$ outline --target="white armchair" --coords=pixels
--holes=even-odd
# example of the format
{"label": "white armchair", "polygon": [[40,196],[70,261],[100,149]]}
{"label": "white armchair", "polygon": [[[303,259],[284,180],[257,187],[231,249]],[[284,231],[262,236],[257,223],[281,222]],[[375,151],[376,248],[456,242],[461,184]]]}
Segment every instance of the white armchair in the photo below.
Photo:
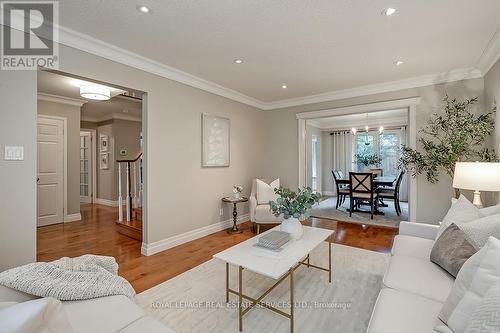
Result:
{"label": "white armchair", "polygon": [[[272,213],[269,204],[258,204],[257,195],[257,191],[256,178],[252,182],[252,188],[251,193],[249,199],[249,208],[250,212],[249,213],[251,222],[256,226],[256,233],[259,234],[260,232],[260,224],[280,224],[282,220],[281,217],[275,217]],[[266,179],[262,179],[263,181],[268,182]]]}

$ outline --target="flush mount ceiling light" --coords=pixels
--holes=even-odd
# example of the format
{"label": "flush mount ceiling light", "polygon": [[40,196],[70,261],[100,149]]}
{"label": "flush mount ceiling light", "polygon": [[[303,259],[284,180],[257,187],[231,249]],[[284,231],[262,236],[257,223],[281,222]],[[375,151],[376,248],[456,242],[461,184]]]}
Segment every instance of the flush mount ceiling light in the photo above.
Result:
{"label": "flush mount ceiling light", "polygon": [[388,7],[390,8],[386,8],[382,11],[382,15],[389,16],[393,15],[396,11],[396,9],[394,8]]}
{"label": "flush mount ceiling light", "polygon": [[234,63],[238,64],[242,64],[243,62],[243,60],[241,59],[236,59],[235,58]]}
{"label": "flush mount ceiling light", "polygon": [[280,87],[283,89],[287,89],[288,88],[287,85],[284,84]]}
{"label": "flush mount ceiling light", "polygon": [[144,13],[149,13],[150,11],[150,9],[146,6],[143,5],[139,5],[136,7],[139,12]]}
{"label": "flush mount ceiling light", "polygon": [[396,66],[400,66],[400,65],[404,64],[404,62],[400,60],[399,60],[394,63]]}
{"label": "flush mount ceiling light", "polygon": [[108,87],[100,85],[82,85],[80,88],[80,96],[87,99],[94,100],[103,101],[108,100],[110,99],[111,91]]}

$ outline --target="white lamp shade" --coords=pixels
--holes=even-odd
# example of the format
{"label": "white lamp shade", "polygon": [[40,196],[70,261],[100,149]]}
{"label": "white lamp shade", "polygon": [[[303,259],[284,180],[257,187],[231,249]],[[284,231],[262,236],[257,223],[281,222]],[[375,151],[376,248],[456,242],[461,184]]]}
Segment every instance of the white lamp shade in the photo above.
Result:
{"label": "white lamp shade", "polygon": [[110,88],[100,85],[82,85],[80,88],[80,95],[81,97],[93,100],[98,100],[102,101],[105,100],[109,100],[110,98],[111,93]]}
{"label": "white lamp shade", "polygon": [[486,162],[459,162],[456,163],[453,181],[453,188],[472,190],[485,191],[500,191],[500,163]]}

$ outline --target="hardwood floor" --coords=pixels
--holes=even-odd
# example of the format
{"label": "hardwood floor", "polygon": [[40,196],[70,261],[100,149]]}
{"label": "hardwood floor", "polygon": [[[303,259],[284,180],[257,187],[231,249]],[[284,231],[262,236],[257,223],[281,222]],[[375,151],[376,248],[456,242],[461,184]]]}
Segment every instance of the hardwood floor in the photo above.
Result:
{"label": "hardwood floor", "polygon": [[[118,233],[115,223],[117,216],[116,208],[99,205],[81,205],[82,221],[48,226],[38,228],[37,237],[37,261],[51,261],[65,256],[73,257],[85,254],[93,254],[114,256],[120,266],[119,274],[128,280],[138,293],[150,288],[211,259],[214,254],[254,236],[251,230],[251,222],[242,223],[243,233],[230,235],[224,231],[218,232],[148,257],[142,256],[140,252],[141,242]],[[332,241],[336,243],[382,252],[390,252],[394,237],[397,233],[397,229],[348,223],[314,218],[304,224],[335,230]]]}

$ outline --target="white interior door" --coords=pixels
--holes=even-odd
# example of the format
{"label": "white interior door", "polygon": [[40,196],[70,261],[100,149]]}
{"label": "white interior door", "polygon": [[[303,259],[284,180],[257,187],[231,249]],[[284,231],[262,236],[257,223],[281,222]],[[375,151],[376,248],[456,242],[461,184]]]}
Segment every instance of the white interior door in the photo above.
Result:
{"label": "white interior door", "polygon": [[80,134],[80,202],[87,203],[92,203],[92,182],[93,173],[92,147],[91,132],[85,131],[81,131]]}
{"label": "white interior door", "polygon": [[37,174],[38,178],[37,189],[37,225],[40,226],[64,222],[64,191],[63,187],[64,167],[64,123],[62,119],[55,119],[39,116],[37,128],[37,146],[38,150],[37,159]]}

